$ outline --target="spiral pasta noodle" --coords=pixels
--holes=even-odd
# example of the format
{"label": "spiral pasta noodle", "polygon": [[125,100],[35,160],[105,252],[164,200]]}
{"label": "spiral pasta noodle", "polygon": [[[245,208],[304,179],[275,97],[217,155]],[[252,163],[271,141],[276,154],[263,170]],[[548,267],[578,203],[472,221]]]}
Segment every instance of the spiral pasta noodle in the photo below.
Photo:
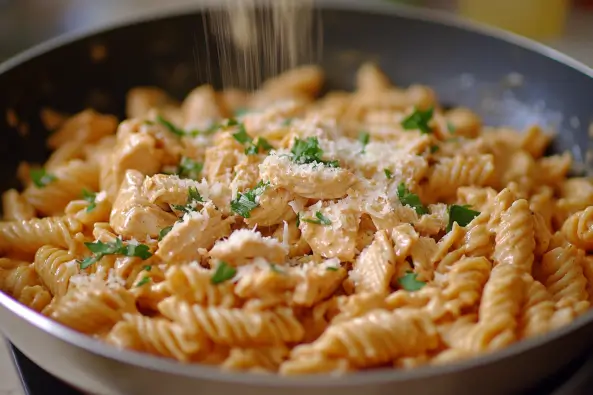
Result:
{"label": "spiral pasta noodle", "polygon": [[47,139],[52,153],[44,164],[21,163],[16,175],[24,187],[3,192],[0,228],[0,290],[24,305],[63,325],[113,345],[187,363],[215,365],[225,370],[286,375],[341,374],[376,368],[411,369],[472,358],[563,327],[589,310],[593,297],[593,182],[587,177],[569,177],[571,155],[544,156],[553,135],[535,124],[520,130],[484,126],[480,117],[468,108],[442,109],[432,88],[422,86],[396,87],[376,65],[367,63],[358,70],[355,92],[332,92],[317,101],[325,77],[318,66],[303,66],[279,75],[252,94],[232,88],[219,92],[209,85],[198,86],[180,104],[156,87],[139,87],[128,92],[126,121],[88,109],[60,122],[58,130]]}
{"label": "spiral pasta noodle", "polygon": [[57,247],[70,248],[76,247],[73,235],[82,230],[82,224],[77,220],[67,217],[47,217],[39,219],[35,218],[30,220],[6,222],[0,223],[0,251],[15,251],[32,254],[35,254],[37,250],[45,245],[53,245]]}

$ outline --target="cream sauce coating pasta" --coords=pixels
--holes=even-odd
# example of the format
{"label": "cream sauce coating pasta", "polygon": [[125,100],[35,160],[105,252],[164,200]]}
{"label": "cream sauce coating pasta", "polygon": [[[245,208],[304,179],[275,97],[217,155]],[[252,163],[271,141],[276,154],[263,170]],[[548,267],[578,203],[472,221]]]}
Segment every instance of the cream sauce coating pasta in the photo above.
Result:
{"label": "cream sauce coating pasta", "polygon": [[442,109],[429,86],[396,87],[373,63],[360,68],[354,93],[338,92],[319,98],[324,72],[314,65],[294,69],[264,84],[254,96],[237,90],[218,92],[208,85],[195,88],[181,104],[156,87],[139,87],[128,92],[128,119],[118,124],[113,116],[86,110],[69,118],[47,142],[54,152],[43,167],[32,163],[22,191],[8,190],[2,196],[3,220],[0,224],[0,289],[25,305],[73,329],[111,344],[189,363],[217,365],[222,369],[283,374],[344,373],[370,368],[409,369],[428,364],[441,364],[490,352],[563,326],[589,310],[593,293],[593,182],[586,178],[567,178],[572,158],[567,154],[542,156],[552,137],[535,124],[523,131],[484,127],[479,116],[466,108]]}

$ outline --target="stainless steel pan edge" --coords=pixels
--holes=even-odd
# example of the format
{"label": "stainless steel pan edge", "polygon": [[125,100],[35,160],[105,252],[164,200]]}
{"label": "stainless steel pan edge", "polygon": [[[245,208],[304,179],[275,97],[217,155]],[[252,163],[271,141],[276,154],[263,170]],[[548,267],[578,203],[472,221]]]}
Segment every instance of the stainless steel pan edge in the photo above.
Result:
{"label": "stainless steel pan edge", "polygon": [[[120,351],[75,332],[23,307],[5,295],[0,294],[0,324],[7,337],[32,360],[54,375],[86,391],[97,394],[205,394],[224,393],[239,389],[246,394],[301,394],[304,390],[314,395],[325,394],[330,390],[337,390],[346,395],[361,393],[382,394],[395,391],[404,394],[470,394],[508,393],[528,386],[571,359],[591,344],[582,342],[591,326],[593,314],[589,313],[565,328],[547,335],[520,343],[505,350],[472,360],[449,366],[423,368],[408,372],[385,370],[361,373],[339,378],[313,377],[294,379],[226,373],[210,367],[181,365],[171,361],[128,351]],[[413,18],[454,25],[473,31],[472,25],[445,18],[437,14],[405,9],[396,10],[391,7],[348,2],[329,1],[329,4],[351,9],[370,9],[374,12],[389,12]],[[476,31],[491,33],[514,44],[529,48],[566,64],[589,76],[593,74],[587,67],[555,51],[527,40],[491,29],[480,28]],[[0,73],[62,45],[105,30],[99,29],[92,32],[57,39],[31,50],[0,66]],[[544,368],[532,365],[537,361],[550,360],[555,361]],[[134,22],[149,20],[150,16],[143,16]],[[541,347],[551,344],[562,348]],[[504,377],[505,382],[501,383],[498,377]]]}
{"label": "stainless steel pan edge", "polygon": [[[8,296],[0,293],[0,319],[2,330],[9,340],[29,358],[50,373],[86,392],[99,395],[168,394],[182,395],[189,394],[223,394],[240,389],[243,395],[258,395],[299,394],[324,395],[335,390],[347,395],[366,394],[387,394],[398,388],[398,394],[509,394],[526,387],[521,383],[536,384],[528,379],[535,372],[534,379],[542,378],[540,370],[518,361],[531,350],[538,349],[543,345],[570,336],[585,329],[591,320],[590,316],[582,316],[569,326],[541,337],[525,341],[501,351],[463,362],[444,366],[426,367],[408,371],[400,371],[384,369],[339,377],[309,377],[289,378],[224,372],[212,367],[180,364],[173,361],[131,351],[119,350],[60,325],[33,311],[25,308]],[[542,354],[542,358],[554,358],[562,366],[587,349],[584,345],[573,342],[570,347]],[[504,378],[508,383],[495,383],[500,377],[489,375],[490,367],[495,364],[505,370]],[[550,370],[544,377],[555,372]]]}

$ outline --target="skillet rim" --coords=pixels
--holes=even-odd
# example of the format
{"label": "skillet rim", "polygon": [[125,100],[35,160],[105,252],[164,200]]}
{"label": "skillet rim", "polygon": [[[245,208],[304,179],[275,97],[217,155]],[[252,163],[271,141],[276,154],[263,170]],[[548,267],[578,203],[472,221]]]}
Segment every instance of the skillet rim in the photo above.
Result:
{"label": "skillet rim", "polygon": [[[359,386],[368,384],[395,383],[451,374],[501,361],[567,336],[593,321],[593,309],[564,327],[534,338],[523,340],[501,350],[445,365],[419,367],[411,370],[379,369],[348,374],[343,376],[315,375],[296,376],[260,375],[237,372],[228,372],[211,366],[196,364],[184,364],[168,359],[108,345],[104,342],[77,332],[25,307],[9,296],[0,291],[0,306],[21,319],[61,341],[82,349],[92,354],[132,366],[194,379],[249,385],[276,386],[290,385],[297,388]],[[530,39],[500,29],[466,21],[443,12],[393,4],[340,0],[320,0],[317,8],[344,11],[355,11],[370,14],[385,14],[458,28],[472,34],[489,36],[554,60],[593,79],[593,69],[581,62],[555,49]],[[38,57],[67,45],[117,29],[158,20],[170,19],[216,7],[216,0],[210,0],[198,5],[187,5],[172,7],[167,10],[149,10],[133,17],[126,17],[90,28],[81,29],[63,34],[28,49],[0,64],[0,76]]]}

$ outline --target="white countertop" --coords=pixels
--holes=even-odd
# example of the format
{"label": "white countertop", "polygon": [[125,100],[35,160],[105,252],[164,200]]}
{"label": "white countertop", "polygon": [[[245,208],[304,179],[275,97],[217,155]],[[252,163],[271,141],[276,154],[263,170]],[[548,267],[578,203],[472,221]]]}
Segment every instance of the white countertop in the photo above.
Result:
{"label": "white countertop", "polygon": [[[75,11],[70,11],[77,17],[59,24],[59,28],[53,30],[49,27],[31,26],[20,26],[29,33],[29,27],[34,31],[46,34],[51,31],[56,31],[60,33],[67,30],[79,28],[87,23],[95,25],[110,19],[115,11],[119,18],[126,14],[133,14],[141,2],[143,8],[151,8],[164,4],[159,0],[128,0],[124,1],[118,0],[105,0],[101,2],[85,0],[53,0],[50,4],[41,2],[35,5],[40,6],[49,6],[56,16],[56,9],[68,3],[85,4],[85,11],[80,7]],[[593,13],[586,13],[572,14],[564,36],[548,44],[593,67],[593,46],[589,44],[593,38]],[[0,395],[22,395],[23,391],[21,387],[4,341],[0,340]],[[168,0],[165,4],[169,5],[176,4],[186,4],[190,2],[200,0]],[[28,19],[17,18],[14,22],[21,24]],[[14,0],[23,3],[33,4],[31,0]],[[35,34],[31,34],[30,41],[35,42]],[[434,0],[441,3],[447,4],[447,0]],[[13,35],[4,35],[12,40]],[[16,14],[22,17],[20,9]],[[93,10],[89,11],[89,5],[91,5]],[[73,25],[65,26],[68,22]],[[101,7],[103,12],[98,12]],[[2,43],[0,38],[0,48]],[[448,8],[445,4],[444,8]]]}

